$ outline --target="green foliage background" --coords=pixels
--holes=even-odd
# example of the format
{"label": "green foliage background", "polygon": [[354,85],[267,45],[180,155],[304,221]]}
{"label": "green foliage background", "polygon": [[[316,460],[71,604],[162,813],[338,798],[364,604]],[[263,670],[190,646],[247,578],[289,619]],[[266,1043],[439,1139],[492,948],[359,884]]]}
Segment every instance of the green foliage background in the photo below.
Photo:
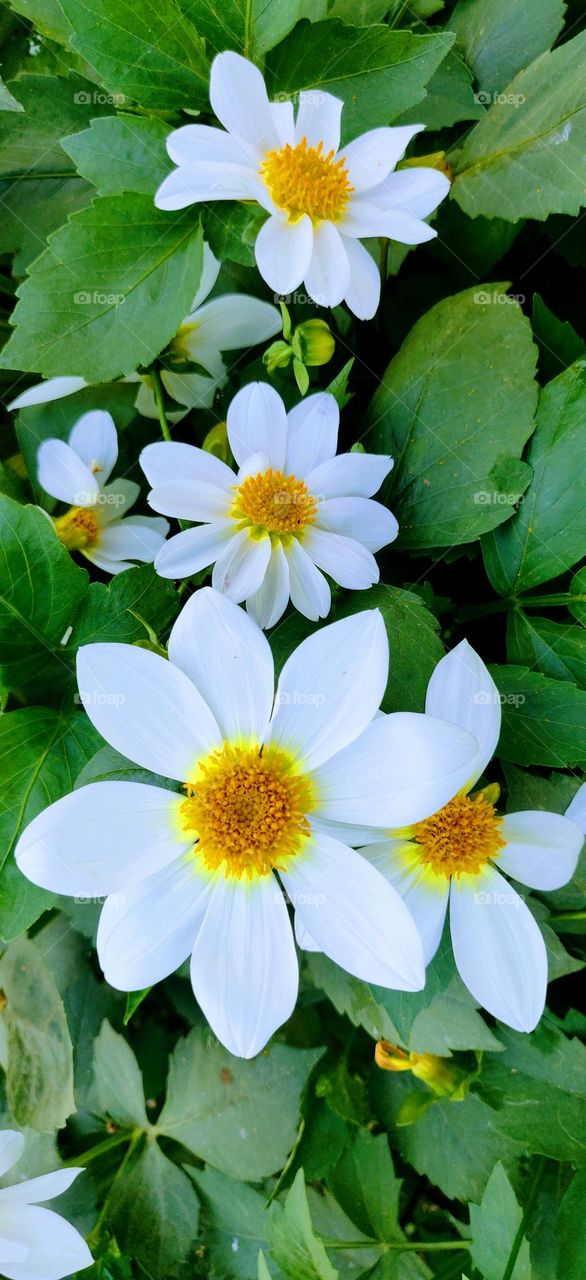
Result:
{"label": "green foliage background", "polygon": [[[191,113],[207,115],[209,68],[214,52],[235,48],[261,65],[273,97],[319,87],[344,98],[344,140],[378,125],[424,121],[411,156],[443,151],[453,177],[451,195],[434,217],[438,238],[414,251],[392,244],[382,256],[386,277],[380,313],[363,326],[338,307],[329,318],[337,340],[333,362],[310,375],[314,389],[339,377],[344,443],[392,453],[396,461],[384,497],[401,522],[400,540],[380,556],[383,583],[366,593],[337,592],[333,616],[377,604],[388,627],[392,665],[383,709],[422,709],[427,681],[442,652],[466,634],[488,663],[503,697],[503,729],[491,778],[501,783],[505,807],[565,811],[586,764],[586,494],[586,255],[581,208],[586,201],[586,10],[582,0],[411,0],[156,0],[10,0],[0,16],[0,284],[3,402],[43,376],[78,374],[96,385],[62,401],[4,416],[0,439],[0,984],[1,1125],[23,1127],[28,1141],[19,1172],[34,1175],[69,1161],[88,1170],[56,1206],[87,1235],[96,1258],[95,1280],[291,1277],[295,1280],[583,1280],[586,1270],[582,1227],[586,1186],[586,1020],[579,1007],[586,901],[584,862],[565,889],[527,897],[547,940],[551,983],[547,1013],[532,1036],[516,1034],[480,1012],[456,975],[448,940],[441,946],[419,995],[383,991],[349,977],[321,955],[304,956],[298,1010],[268,1048],[251,1063],[232,1059],[203,1024],[184,971],[129,1001],[103,984],[92,947],[100,904],[58,899],[22,880],[11,854],[21,828],[47,804],[91,779],[136,776],[135,768],[102,743],[75,698],[74,665],[78,645],[97,639],[164,645],[181,602],[175,588],[147,566],[93,581],[59,544],[43,512],[54,505],[35,483],[35,455],[41,439],[66,435],[83,411],[100,406],[112,412],[121,435],[120,469],[138,479],[136,457],[159,428],[135,413],[135,387],[115,382],[158,358],[189,309],[201,272],[202,229],[223,264],[220,287],[266,295],[253,261],[259,211],[241,205],[202,206],[172,216],[154,209],[153,193],[170,168],[164,138]],[[374,1042],[382,1037],[415,1054],[439,1054],[464,1084],[459,1097],[438,1098],[412,1073],[385,1073],[373,1064]],[[200,444],[240,385],[265,373],[257,352],[233,361],[230,380],[211,411],[185,417],[174,434]],[[269,637],[279,662],[312,627],[291,613]],[[290,372],[280,372],[275,383],[290,405],[299,397]],[[317,312],[311,305],[291,305],[296,324]],[[115,300],[76,304],[79,291]]]}

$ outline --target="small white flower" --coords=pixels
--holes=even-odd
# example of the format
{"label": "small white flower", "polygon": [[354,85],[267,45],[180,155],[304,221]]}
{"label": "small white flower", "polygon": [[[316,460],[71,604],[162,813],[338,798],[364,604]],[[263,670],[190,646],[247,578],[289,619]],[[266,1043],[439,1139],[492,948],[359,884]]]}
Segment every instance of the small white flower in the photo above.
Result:
{"label": "small white flower", "polygon": [[433,168],[413,167],[393,173],[411,138],[425,126],[378,127],[340,148],[341,99],[319,91],[300,92],[296,121],[292,102],[270,103],[262,74],[251,62],[231,51],[216,56],[211,69],[210,99],[213,110],[226,131],[199,124],[184,125],[167,139],[168,154],[177,166],[158,189],[154,203],[161,209],[176,210],[197,202],[220,200],[254,200],[270,214],[257,236],[254,253],[261,276],[277,293],[288,294],[304,282],[308,294],[320,305],[333,307],[343,300],[361,320],[375,315],[380,295],[380,275],[372,257],[360,242],[363,237],[383,236],[411,245],[431,239],[436,233],[423,221],[449,192],[449,179]]}
{"label": "small white flower", "polygon": [[359,978],[401,990],[419,990],[425,981],[421,943],[407,907],[390,884],[349,845],[377,837],[377,828],[414,821],[439,806],[468,778],[478,747],[468,732],[429,716],[410,714],[376,715],[388,678],[388,641],[380,612],[368,610],[323,628],[303,642],[283,666],[275,698],[273,658],[265,635],[244,611],[211,588],[195,591],[176,621],[169,641],[169,660],[136,646],[100,643],[79,649],[78,686],[88,716],[107,742],[143,768],[184,783],[182,793],[140,783],[107,780],[81,787],[37,816],[21,836],[16,852],[18,866],[33,882],[63,894],[89,897],[107,895],[98,927],[97,950],[107,981],[121,991],[143,989],[173,973],[190,955],[193,993],[217,1036],[232,1053],[254,1056],[295,1008],[299,971],[282,885],[302,925],[331,959]]}
{"label": "small white flower", "polygon": [[[161,369],[161,379],[169,396],[184,408],[168,415],[171,421],[179,421],[190,408],[206,409],[212,406],[216,392],[226,381],[227,369],[220,353],[234,350],[247,349],[267,341],[281,331],[282,323],[278,308],[260,299],[244,294],[224,294],[206,302],[217,280],[221,265],[204,242],[202,278],[189,312],[169,347],[170,360],[178,365],[176,369]],[[31,387],[14,399],[7,407],[13,411],[67,397],[89,385],[80,377],[56,377]],[[149,375],[135,373],[120,381],[140,383],[135,403],[138,411],[145,417],[158,418],[158,412]],[[202,373],[180,368],[187,362],[200,365]]]}
{"label": "small white flower", "polygon": [[193,445],[162,441],[146,447],[139,460],[152,487],[147,499],[155,511],[203,523],[172,537],[159,552],[154,566],[161,576],[180,579],[213,565],[212,585],[238,604],[244,601],[260,626],[269,628],[282,616],[290,597],[297,610],[313,620],[328,615],[331,591],[322,570],[343,587],[362,590],[380,579],[373,553],[397,537],[398,521],[382,504],[371,500],[393,465],[390,457],[356,452],[335,456],[340,412],[333,396],[325,391],[308,397],[287,414],[280,396],[269,384],[251,383],[237,393],[227,413],[228,442],[240,469],[237,476],[225,463]]}
{"label": "small white flower", "polygon": [[[58,1214],[39,1205],[64,1193],[83,1169],[66,1168],[0,1189],[0,1272],[10,1280],[60,1280],[92,1265],[93,1259],[87,1245],[77,1230]],[[18,1131],[5,1130],[0,1133],[0,1177],[19,1161],[24,1148],[24,1135]]]}
{"label": "small white flower", "polygon": [[438,810],[431,810],[420,823],[391,832],[392,839],[360,850],[401,893],[420,929],[427,965],[439,946],[449,902],[451,935],[455,959],[461,977],[477,1002],[499,1019],[519,1031],[531,1031],[539,1021],[545,1004],[547,980],[547,956],[542,934],[529,909],[509,882],[501,874],[501,870],[522,884],[543,891],[555,890],[572,878],[586,829],[586,785],[577,793],[565,816],[543,811],[527,811],[499,816],[494,809],[499,787],[494,786],[469,794],[493,755],[500,734],[501,708],[499,693],[485,665],[465,640],[438,663],[427,690],[426,714],[450,720],[471,732],[479,742],[478,758],[464,789],[455,788],[448,803]]}
{"label": "small white flower", "polygon": [[155,517],[125,515],[138,499],[140,488],[135,482],[123,479],[107,483],[118,456],[117,432],[110,414],[99,409],[84,414],[73,427],[68,443],[54,437],[43,441],[39,448],[37,458],[39,483],[45,491],[61,501],[72,504],[69,511],[53,520],[57,536],[68,549],[78,551],[103,571],[116,574],[130,567],[134,561],[152,562],[164,542],[169,526],[166,520]]}

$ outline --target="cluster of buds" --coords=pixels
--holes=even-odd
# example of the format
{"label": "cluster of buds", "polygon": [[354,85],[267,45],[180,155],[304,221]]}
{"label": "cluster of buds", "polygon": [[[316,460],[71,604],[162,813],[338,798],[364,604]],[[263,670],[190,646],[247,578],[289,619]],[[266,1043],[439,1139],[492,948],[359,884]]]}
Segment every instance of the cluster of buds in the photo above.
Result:
{"label": "cluster of buds", "polygon": [[273,342],[263,355],[263,361],[270,375],[277,369],[288,368],[291,364],[299,391],[303,395],[307,392],[309,385],[308,368],[324,365],[331,359],[335,348],[335,339],[326,321],[318,318],[310,319],[293,328],[289,311],[284,303],[280,302],[283,326],[283,338]]}

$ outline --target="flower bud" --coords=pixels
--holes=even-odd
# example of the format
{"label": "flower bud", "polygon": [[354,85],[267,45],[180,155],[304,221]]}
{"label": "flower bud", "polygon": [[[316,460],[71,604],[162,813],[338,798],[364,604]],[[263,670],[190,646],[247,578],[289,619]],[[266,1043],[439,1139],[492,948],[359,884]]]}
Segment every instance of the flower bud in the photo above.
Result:
{"label": "flower bud", "polygon": [[224,462],[228,462],[231,456],[227,433],[227,426],[226,422],[218,422],[207,434],[202,445],[203,450],[218,458]]}

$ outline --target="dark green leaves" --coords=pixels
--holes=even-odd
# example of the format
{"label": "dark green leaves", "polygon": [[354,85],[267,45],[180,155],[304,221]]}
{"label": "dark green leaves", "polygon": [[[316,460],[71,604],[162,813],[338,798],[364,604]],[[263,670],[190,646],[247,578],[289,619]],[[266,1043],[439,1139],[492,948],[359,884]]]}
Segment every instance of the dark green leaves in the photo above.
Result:
{"label": "dark green leaves", "polygon": [[20,1125],[47,1132],[60,1128],[74,1109],[72,1046],[63,1005],[53,978],[33,943],[23,938],[11,943],[0,963],[0,981],[6,1000],[3,1016],[8,1044],[7,1091],[8,1103],[15,1118]]}
{"label": "dark green leaves", "polygon": [[399,544],[406,548],[441,547],[469,541],[506,520],[514,504],[526,489],[531,473],[519,457],[531,430],[537,390],[533,381],[535,355],[528,323],[516,303],[505,294],[506,284],[471,289],[437,304],[416,324],[384,375],[383,383],[374,396],[367,419],[369,448],[393,454],[396,463],[384,491],[400,523]]}
{"label": "dark green leaves", "polygon": [[2,356],[4,367],[38,372],[47,377],[57,374],[74,374],[95,382],[112,380],[150,362],[173,336],[188,311],[199,282],[201,267],[201,232],[192,212],[173,216],[155,209],[151,198],[134,194],[99,198],[54,235],[45,253],[37,260],[20,292],[21,298],[13,317],[17,328]]}
{"label": "dark green leaves", "polygon": [[574,465],[581,452],[586,410],[586,361],[581,360],[546,386],[541,394],[535,430],[527,456],[533,475],[518,512],[484,543],[486,567],[494,587],[502,595],[519,594],[563,573],[583,555],[586,544],[586,484],[583,467]]}
{"label": "dark green leaves", "polygon": [[580,766],[586,764],[586,743],[584,737],[584,717],[586,713],[586,693],[568,682],[550,678],[520,666],[493,666],[491,672],[501,695],[502,713],[502,727],[497,752],[501,758],[520,764],[546,765],[557,768]]}

